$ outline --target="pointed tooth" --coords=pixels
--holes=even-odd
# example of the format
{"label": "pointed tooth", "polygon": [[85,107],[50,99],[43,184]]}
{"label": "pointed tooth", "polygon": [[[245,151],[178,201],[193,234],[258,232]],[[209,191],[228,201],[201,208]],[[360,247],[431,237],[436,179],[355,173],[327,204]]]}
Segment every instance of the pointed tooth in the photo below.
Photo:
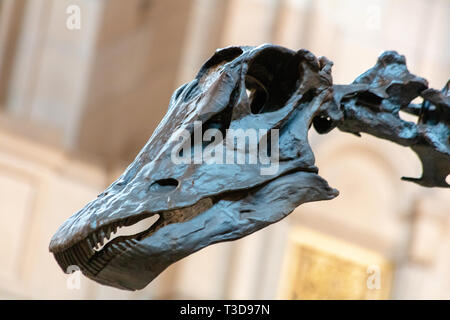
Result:
{"label": "pointed tooth", "polygon": [[84,262],[80,264],[83,266],[83,272],[86,272],[90,274],[95,274],[96,272],[96,270],[92,264],[87,262]]}
{"label": "pointed tooth", "polygon": [[92,252],[90,247],[89,247],[87,242],[82,242],[80,245],[86,257],[89,258],[92,256]]}
{"label": "pointed tooth", "polygon": [[106,250],[105,253],[107,257],[112,258],[115,256],[115,252],[114,251],[111,247],[110,245]]}
{"label": "pointed tooth", "polygon": [[120,247],[119,248],[118,244],[113,244],[112,247],[116,253],[120,253],[122,251]]}
{"label": "pointed tooth", "polygon": [[83,260],[83,259],[78,252],[78,248],[73,248],[71,251],[73,257],[75,261],[75,265],[76,265],[81,269],[80,265]]}
{"label": "pointed tooth", "polygon": [[86,238],[87,243],[90,248],[90,249],[94,248],[94,244],[92,238],[91,240],[91,236],[90,236]]}
{"label": "pointed tooth", "polygon": [[65,253],[62,253],[62,258],[64,262],[63,270],[65,274],[66,272],[67,274],[67,270],[70,264],[69,260],[68,259],[68,258]]}
{"label": "pointed tooth", "polygon": [[111,231],[112,227],[111,229],[111,225],[109,225],[108,227],[107,225],[106,232],[106,239],[108,240],[110,239]]}
{"label": "pointed tooth", "polygon": [[58,254],[59,260],[61,262],[61,266],[64,271],[66,270],[68,263],[65,256],[63,252]]}
{"label": "pointed tooth", "polygon": [[69,266],[75,264],[77,260],[75,257],[72,249],[69,249],[67,253],[67,257],[69,258],[69,264],[70,262]]}
{"label": "pointed tooth", "polygon": [[66,254],[67,260],[68,258],[69,263],[68,267],[69,267],[76,264],[76,259],[73,254],[72,250],[69,249]]}
{"label": "pointed tooth", "polygon": [[126,240],[126,242],[127,243],[129,247],[134,247],[134,244],[135,246],[137,242],[133,239],[130,239]]}
{"label": "pointed tooth", "polygon": [[64,271],[65,272],[67,268],[68,262],[66,260],[65,256],[63,252],[60,253],[58,253],[54,255],[58,258],[57,259],[60,263],[61,267]]}
{"label": "pointed tooth", "polygon": [[100,245],[101,247],[104,243],[104,241],[106,237],[106,235],[103,230],[100,230],[99,235],[99,239]]}
{"label": "pointed tooth", "polygon": [[82,250],[79,246],[77,246],[74,248],[74,252],[76,256],[78,259],[78,263],[79,263],[84,267],[86,268],[85,265],[86,260],[87,262],[87,257],[84,256],[84,252]]}
{"label": "pointed tooth", "polygon": [[76,249],[78,253],[78,254],[82,259],[82,261],[89,259],[88,258],[86,255],[86,254],[80,244],[79,243],[76,247]]}
{"label": "pointed tooth", "polygon": [[104,266],[98,261],[96,260],[98,259],[94,259],[90,262],[96,270],[96,272],[100,271]]}
{"label": "pointed tooth", "polygon": [[99,241],[98,240],[97,234],[94,232],[92,235],[92,239],[94,240],[94,244],[97,249],[97,245]]}
{"label": "pointed tooth", "polygon": [[63,263],[60,253],[54,253],[54,256],[55,258],[58,262],[60,266],[63,264]]}
{"label": "pointed tooth", "polygon": [[72,259],[68,251],[64,251],[66,252],[63,252],[64,259],[66,262],[66,264],[64,272],[67,273],[67,270],[69,266],[73,265]]}
{"label": "pointed tooth", "polygon": [[89,253],[89,257],[90,257],[95,253],[92,246],[87,242],[85,242],[85,246],[87,250]]}
{"label": "pointed tooth", "polygon": [[84,255],[84,253],[81,249],[79,245],[75,245],[73,249],[77,258],[78,258],[79,262],[83,262],[86,258]]}
{"label": "pointed tooth", "polygon": [[81,246],[76,246],[74,251],[75,255],[78,259],[78,266],[81,270],[81,266],[83,267],[83,271],[90,273],[94,273],[94,271],[92,267],[88,262],[88,257],[86,257],[84,256],[84,252]]}
{"label": "pointed tooth", "polygon": [[102,264],[102,267],[106,265],[108,262],[105,258],[105,256],[104,258],[101,254],[101,256],[99,256],[95,259]]}
{"label": "pointed tooth", "polygon": [[93,262],[90,263],[90,264],[92,272],[93,275],[99,274],[98,273],[100,270],[100,268]]}

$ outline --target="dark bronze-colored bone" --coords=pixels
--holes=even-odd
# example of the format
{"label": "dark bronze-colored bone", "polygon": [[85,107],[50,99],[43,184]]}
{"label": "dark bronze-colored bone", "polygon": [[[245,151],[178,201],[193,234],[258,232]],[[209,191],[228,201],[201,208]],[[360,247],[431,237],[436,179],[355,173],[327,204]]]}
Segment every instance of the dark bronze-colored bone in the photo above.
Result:
{"label": "dark bronze-colored bone", "polygon": [[[379,58],[376,65],[356,79],[351,85],[341,86],[334,86],[336,99],[345,115],[337,126],[340,130],[354,133],[365,132],[380,138],[386,139],[411,148],[419,156],[423,166],[423,174],[421,178],[403,178],[403,180],[412,181],[427,187],[449,187],[445,180],[450,173],[450,104],[449,81],[441,92],[431,89],[427,89],[427,81],[411,74],[407,71],[405,57],[391,51],[383,53]],[[399,116],[399,110],[418,116],[418,123],[404,121]],[[423,101],[421,105],[412,104],[411,101],[418,96],[422,97]]]}
{"label": "dark bronze-colored bone", "polygon": [[[57,231],[50,243],[50,249],[64,272],[72,265],[77,265],[86,276],[100,283],[128,290],[141,289],[171,264],[194,252],[214,243],[241,238],[285,217],[299,205],[306,202],[332,199],[339,194],[319,174],[307,138],[311,124],[320,133],[326,133],[335,128],[356,134],[363,132],[412,148],[418,155],[423,165],[423,175],[420,179],[404,178],[428,187],[449,187],[445,180],[450,171],[450,111],[449,84],[441,92],[427,88],[427,81],[413,75],[407,71],[404,57],[394,52],[385,52],[379,58],[377,64],[349,85],[333,85],[331,73],[332,62],[323,57],[318,59],[308,50],[293,51],[276,45],[264,45],[257,47],[230,47],[219,50],[205,63],[194,80],[177,89],[171,98],[168,111],[148,142],[120,178],[89,204],[66,221]],[[186,132],[193,138],[196,134],[196,123],[202,123],[201,135],[209,129],[218,129],[227,140],[232,129],[253,129],[263,133],[259,141],[259,147],[266,138],[267,156],[277,154],[277,170],[268,174],[261,173],[268,165],[261,163],[210,163],[194,161],[175,164],[171,156],[179,144],[180,132]],[[157,222],[139,234],[115,238],[98,251],[93,249],[119,227],[132,225],[152,215],[159,215]],[[191,139],[188,148],[180,150],[180,155],[196,154],[197,150],[205,150],[205,142]],[[399,110],[418,115],[418,123],[404,121],[399,116]],[[233,156],[249,156],[249,148],[233,150]],[[418,95],[424,99],[421,105],[411,103]],[[274,128],[279,135],[278,144],[272,145],[275,138]]]}

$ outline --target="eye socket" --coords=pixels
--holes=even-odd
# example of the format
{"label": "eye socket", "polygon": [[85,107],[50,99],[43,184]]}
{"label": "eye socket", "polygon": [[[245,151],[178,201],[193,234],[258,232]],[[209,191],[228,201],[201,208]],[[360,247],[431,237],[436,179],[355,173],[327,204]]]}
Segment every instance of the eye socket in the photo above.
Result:
{"label": "eye socket", "polygon": [[248,63],[248,69],[246,74],[245,83],[250,102],[250,111],[255,114],[273,112],[277,111],[285,106],[285,105],[298,86],[301,75],[300,64],[302,56],[292,51],[281,50],[277,47],[268,47],[257,53]]}
{"label": "eye socket", "polygon": [[267,90],[265,86],[259,81],[255,78],[251,76],[247,75],[245,81],[246,91],[248,98],[250,102],[250,109],[252,113],[256,114],[264,112],[264,108],[269,100],[269,95]]}

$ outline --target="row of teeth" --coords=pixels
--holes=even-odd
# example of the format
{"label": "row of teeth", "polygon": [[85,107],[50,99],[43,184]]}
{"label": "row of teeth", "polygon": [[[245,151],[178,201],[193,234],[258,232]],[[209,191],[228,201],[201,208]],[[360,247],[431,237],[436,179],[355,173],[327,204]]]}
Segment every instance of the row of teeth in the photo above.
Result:
{"label": "row of teeth", "polygon": [[123,219],[125,220],[118,221],[105,226],[89,235],[86,239],[86,241],[88,245],[91,249],[100,250],[104,243],[105,243],[105,239],[109,240],[112,234],[117,233],[117,229],[124,226],[127,222],[128,219]]}
{"label": "row of teeth", "polygon": [[104,227],[98,231],[93,233],[89,236],[86,239],[88,245],[92,248],[96,250],[99,250],[103,245],[105,241],[106,240],[104,239],[109,240],[111,235],[116,233],[118,228],[122,227],[126,222],[126,220],[122,220],[122,221],[110,224],[110,225]]}
{"label": "row of teeth", "polygon": [[[129,218],[112,223],[101,228],[70,248],[60,253],[55,253],[55,257],[66,274],[74,271],[67,268],[76,264],[85,274],[95,276],[117,255],[131,248],[135,247],[138,241],[130,236],[126,236],[119,241],[110,242],[107,246],[103,247],[105,240],[109,240],[112,234],[116,233],[117,229],[126,225],[131,225]],[[174,210],[166,212],[164,222],[158,224],[155,222],[151,227],[153,232],[158,229],[168,224],[173,223],[186,221],[211,207],[213,204],[212,198],[206,198],[201,200],[192,206],[181,210]]]}
{"label": "row of teeth", "polygon": [[111,235],[116,233],[118,229],[127,223],[127,219],[110,224],[104,227],[88,236],[87,238],[73,246],[69,249],[59,253],[56,253],[55,256],[66,273],[74,272],[71,266],[77,266],[85,271],[89,274],[95,275],[99,272],[111,261],[113,257],[130,248],[136,245],[139,242],[133,239],[128,239],[114,243],[107,247],[103,250],[99,251],[102,247],[106,240],[110,239]]}

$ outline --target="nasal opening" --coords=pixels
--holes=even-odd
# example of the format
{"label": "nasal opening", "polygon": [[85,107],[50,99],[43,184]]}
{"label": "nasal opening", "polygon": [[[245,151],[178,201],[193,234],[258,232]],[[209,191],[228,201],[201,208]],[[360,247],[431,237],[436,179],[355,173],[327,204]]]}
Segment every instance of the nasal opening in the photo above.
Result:
{"label": "nasal opening", "polygon": [[175,179],[171,178],[167,178],[165,179],[161,179],[154,182],[150,185],[149,191],[152,192],[161,192],[161,193],[165,192],[169,192],[177,188],[179,184],[179,181]]}

